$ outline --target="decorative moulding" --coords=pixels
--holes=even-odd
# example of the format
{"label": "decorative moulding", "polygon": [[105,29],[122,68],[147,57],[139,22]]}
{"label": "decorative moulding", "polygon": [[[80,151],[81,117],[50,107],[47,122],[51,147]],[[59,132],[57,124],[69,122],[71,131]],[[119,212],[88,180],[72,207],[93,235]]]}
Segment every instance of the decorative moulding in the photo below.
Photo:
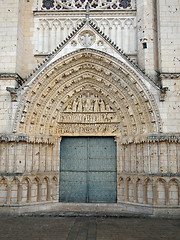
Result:
{"label": "decorative moulding", "polygon": [[18,142],[35,143],[39,143],[52,144],[56,144],[54,143],[59,142],[61,141],[61,137],[56,137],[56,138],[48,136],[31,136],[21,135],[7,134],[3,134],[1,135],[0,136],[0,142],[7,142],[5,143],[12,142]]}
{"label": "decorative moulding", "polygon": [[0,79],[4,80],[2,79],[9,80],[14,80],[21,86],[25,81],[26,80],[22,78],[19,74],[15,73],[0,73]]}
{"label": "decorative moulding", "polygon": [[127,145],[133,143],[138,144],[147,142],[146,143],[164,142],[175,143],[180,143],[180,133],[170,133],[164,134],[159,133],[159,134],[140,135],[130,136],[122,137],[118,137],[116,138],[116,142],[118,142],[123,145]]}

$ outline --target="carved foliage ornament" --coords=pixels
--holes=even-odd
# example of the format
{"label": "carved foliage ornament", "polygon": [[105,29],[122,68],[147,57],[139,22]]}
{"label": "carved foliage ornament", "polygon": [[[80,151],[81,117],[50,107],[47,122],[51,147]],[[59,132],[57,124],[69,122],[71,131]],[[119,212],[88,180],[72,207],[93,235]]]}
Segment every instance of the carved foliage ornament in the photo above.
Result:
{"label": "carved foliage ornament", "polygon": [[131,0],[106,0],[108,1],[102,0],[43,0],[42,5],[42,9],[49,10],[60,10],[75,9],[79,10],[80,9],[84,9],[88,1],[90,8],[91,9],[105,9],[109,10],[120,9],[124,9],[131,8]]}

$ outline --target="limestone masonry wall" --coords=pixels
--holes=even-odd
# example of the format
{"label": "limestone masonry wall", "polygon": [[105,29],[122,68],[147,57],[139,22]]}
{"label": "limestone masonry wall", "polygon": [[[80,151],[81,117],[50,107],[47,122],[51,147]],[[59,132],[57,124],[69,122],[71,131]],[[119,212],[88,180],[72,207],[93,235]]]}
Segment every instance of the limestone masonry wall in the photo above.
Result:
{"label": "limestone masonry wall", "polygon": [[159,3],[159,24],[160,54],[161,59],[160,64],[160,70],[164,73],[179,73],[180,71],[180,48],[178,47],[179,43],[180,35],[180,0],[174,0],[172,4],[172,0],[160,0]]}
{"label": "limestone masonry wall", "polygon": [[[0,0],[0,207],[42,202],[59,202],[60,143],[62,136],[114,136],[117,143],[117,203],[125,203],[157,208],[174,209],[179,211],[180,207],[180,42],[180,0],[140,0],[124,1],[128,6],[118,6],[114,9],[110,1],[103,1],[110,7],[102,10],[103,6],[85,11],[83,3],[80,9],[58,10],[58,3],[49,9],[44,5],[42,0]],[[87,22],[82,23],[86,17]],[[81,25],[80,29],[75,31]],[[67,38],[72,33],[71,37]]]}
{"label": "limestone masonry wall", "polygon": [[[180,203],[180,183],[179,179],[180,161],[180,146],[179,142],[159,141],[145,143],[124,145],[118,143],[117,149],[118,153],[117,166],[117,202],[127,202],[152,205],[157,206],[167,205],[172,206],[178,206]],[[45,201],[58,201],[59,197],[59,188],[60,144],[31,143],[23,142],[1,142],[0,149],[1,152],[0,167],[3,173],[0,174],[0,204],[21,204]]]}

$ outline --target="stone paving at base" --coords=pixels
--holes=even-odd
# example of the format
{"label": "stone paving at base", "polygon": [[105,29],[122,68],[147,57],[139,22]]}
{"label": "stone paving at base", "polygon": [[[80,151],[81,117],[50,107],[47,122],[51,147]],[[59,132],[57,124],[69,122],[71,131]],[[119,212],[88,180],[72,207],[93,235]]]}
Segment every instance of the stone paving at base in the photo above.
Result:
{"label": "stone paving at base", "polygon": [[161,219],[153,218],[128,218],[122,217],[118,218],[114,217],[65,217],[43,216],[44,217],[36,216],[26,216],[20,217],[9,216],[5,217],[0,217],[0,240],[70,240],[132,240],[157,240],[161,239],[166,240],[180,240],[180,220]]}

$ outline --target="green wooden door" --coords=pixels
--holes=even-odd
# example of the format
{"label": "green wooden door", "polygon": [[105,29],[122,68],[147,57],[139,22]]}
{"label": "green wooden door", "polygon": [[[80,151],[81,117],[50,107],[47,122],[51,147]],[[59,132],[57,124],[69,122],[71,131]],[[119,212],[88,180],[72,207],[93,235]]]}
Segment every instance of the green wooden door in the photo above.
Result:
{"label": "green wooden door", "polygon": [[60,202],[75,202],[90,203],[94,202],[99,203],[101,202],[106,203],[111,203],[116,202],[116,177],[117,173],[116,168],[116,144],[113,137],[64,137],[61,143],[60,160]]}

